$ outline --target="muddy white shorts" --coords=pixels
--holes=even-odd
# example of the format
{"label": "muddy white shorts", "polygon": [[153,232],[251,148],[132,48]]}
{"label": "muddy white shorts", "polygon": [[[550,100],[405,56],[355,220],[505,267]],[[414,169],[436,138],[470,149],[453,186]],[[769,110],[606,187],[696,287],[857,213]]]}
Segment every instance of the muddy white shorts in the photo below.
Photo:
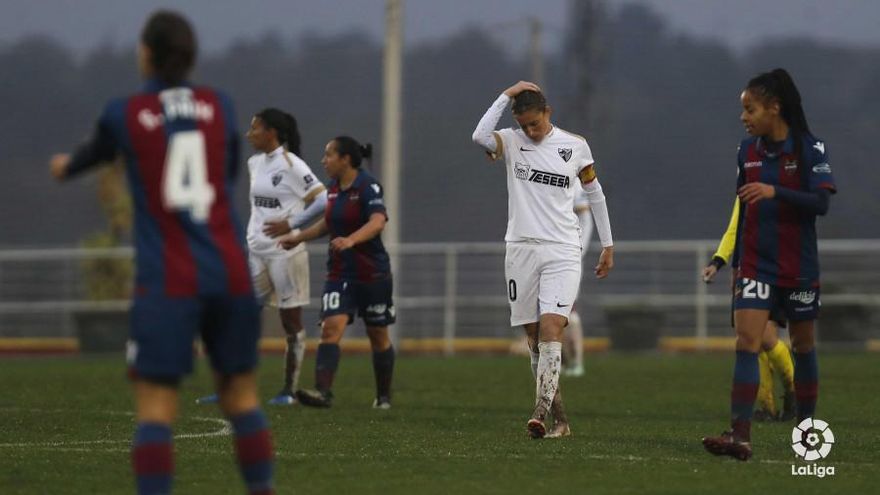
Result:
{"label": "muddy white shorts", "polygon": [[249,264],[256,297],[261,303],[284,309],[298,307],[307,305],[310,297],[308,252],[303,250],[286,257],[264,257],[251,254],[249,258]]}
{"label": "muddy white shorts", "polygon": [[542,241],[526,241],[506,243],[505,274],[507,281],[508,297],[511,310],[511,327],[539,321],[541,314],[557,314],[567,318],[578,295],[582,267],[581,250],[578,246]]}

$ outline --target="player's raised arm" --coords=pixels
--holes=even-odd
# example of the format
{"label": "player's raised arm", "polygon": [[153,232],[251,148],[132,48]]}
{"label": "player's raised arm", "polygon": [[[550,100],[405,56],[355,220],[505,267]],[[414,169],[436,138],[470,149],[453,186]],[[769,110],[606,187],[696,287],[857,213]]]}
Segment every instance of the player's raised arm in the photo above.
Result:
{"label": "player's raised arm", "polygon": [[92,138],[78,148],[73,154],[55,154],[49,159],[50,175],[57,180],[63,180],[71,177],[100,163],[110,162],[115,158],[118,151],[118,147],[106,118],[107,109],[97,123],[96,130]]}
{"label": "player's raised arm", "polygon": [[494,159],[500,157],[503,151],[503,146],[500,135],[494,131],[505,109],[508,105],[513,97],[526,90],[540,92],[540,88],[536,84],[525,81],[521,81],[508,88],[496,99],[483,116],[478,123],[472,135],[473,142],[483,147],[490,155]]}

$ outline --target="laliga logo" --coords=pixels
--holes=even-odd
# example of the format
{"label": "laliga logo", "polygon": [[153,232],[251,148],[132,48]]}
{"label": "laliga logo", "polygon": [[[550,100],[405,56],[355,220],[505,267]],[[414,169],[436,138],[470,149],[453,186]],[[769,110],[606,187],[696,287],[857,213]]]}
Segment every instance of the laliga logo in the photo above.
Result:
{"label": "laliga logo", "polygon": [[[834,435],[827,422],[818,419],[806,418],[792,430],[792,448],[797,456],[807,461],[816,461],[826,458],[829,454],[835,441]],[[798,466],[792,465],[792,475],[812,475],[822,478],[828,475],[835,476],[835,466],[819,466],[812,464],[804,466]]]}
{"label": "laliga logo", "polygon": [[827,457],[835,441],[833,433],[829,427],[828,423],[818,419],[806,418],[792,430],[792,448],[797,455],[808,461],[815,461]]}

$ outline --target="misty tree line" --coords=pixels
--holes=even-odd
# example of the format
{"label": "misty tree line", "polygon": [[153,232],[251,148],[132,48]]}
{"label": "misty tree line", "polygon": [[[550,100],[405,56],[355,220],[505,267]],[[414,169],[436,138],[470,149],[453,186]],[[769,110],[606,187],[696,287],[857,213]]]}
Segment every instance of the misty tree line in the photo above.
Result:
{"label": "misty tree line", "polygon": [[[735,187],[735,149],[744,132],[739,122],[739,92],[752,74],[778,66],[787,67],[800,87],[812,129],[826,141],[840,192],[819,228],[821,237],[862,238],[880,235],[880,202],[872,181],[878,179],[873,149],[880,126],[880,50],[834,46],[804,39],[768,41],[741,55],[716,42],[671,34],[660,15],[644,7],[630,6],[609,17],[600,10],[573,12],[563,49],[547,58],[546,92],[554,111],[553,121],[589,139],[608,200],[617,239],[686,239],[719,237],[726,225]],[[501,37],[470,28],[440,42],[407,47],[404,74],[404,145],[402,210],[403,236],[406,241],[496,241],[502,238],[506,222],[506,185],[501,166],[489,164],[469,139],[475,123],[498,93],[513,81],[529,77],[526,54],[511,54],[498,42]],[[0,245],[73,244],[87,232],[105,225],[94,195],[95,180],[90,178],[62,189],[49,181],[45,163],[50,153],[70,149],[89,134],[104,101],[138,88],[133,46],[103,47],[79,59],[50,39],[32,38],[0,47],[3,83],[0,87],[0,156],[6,180],[0,182],[4,213],[0,218]],[[267,106],[277,106],[296,114],[303,136],[303,157],[323,177],[319,160],[325,142],[343,133],[379,145],[381,134],[381,41],[356,33],[347,35],[286,37],[274,34],[235,44],[223,52],[201,56],[194,79],[227,90],[236,104],[240,131],[244,132],[252,114]],[[239,181],[238,202],[243,218],[247,213],[246,180]],[[381,147],[373,167],[381,177]]]}

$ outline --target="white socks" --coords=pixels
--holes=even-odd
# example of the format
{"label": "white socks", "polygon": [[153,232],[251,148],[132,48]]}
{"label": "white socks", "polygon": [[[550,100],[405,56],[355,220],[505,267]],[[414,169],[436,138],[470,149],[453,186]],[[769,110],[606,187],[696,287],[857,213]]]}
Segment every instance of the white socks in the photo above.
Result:
{"label": "white socks", "polygon": [[297,361],[297,366],[293,376],[293,390],[296,391],[298,387],[298,384],[303,362],[306,345],[305,341],[306,337],[306,333],[304,329],[296,333],[297,339],[294,349]]}
{"label": "white socks", "polygon": [[558,387],[561,365],[562,343],[551,341],[549,342],[541,342],[538,344],[539,356],[537,366],[536,401],[537,405],[543,407],[545,411],[549,410]]}

